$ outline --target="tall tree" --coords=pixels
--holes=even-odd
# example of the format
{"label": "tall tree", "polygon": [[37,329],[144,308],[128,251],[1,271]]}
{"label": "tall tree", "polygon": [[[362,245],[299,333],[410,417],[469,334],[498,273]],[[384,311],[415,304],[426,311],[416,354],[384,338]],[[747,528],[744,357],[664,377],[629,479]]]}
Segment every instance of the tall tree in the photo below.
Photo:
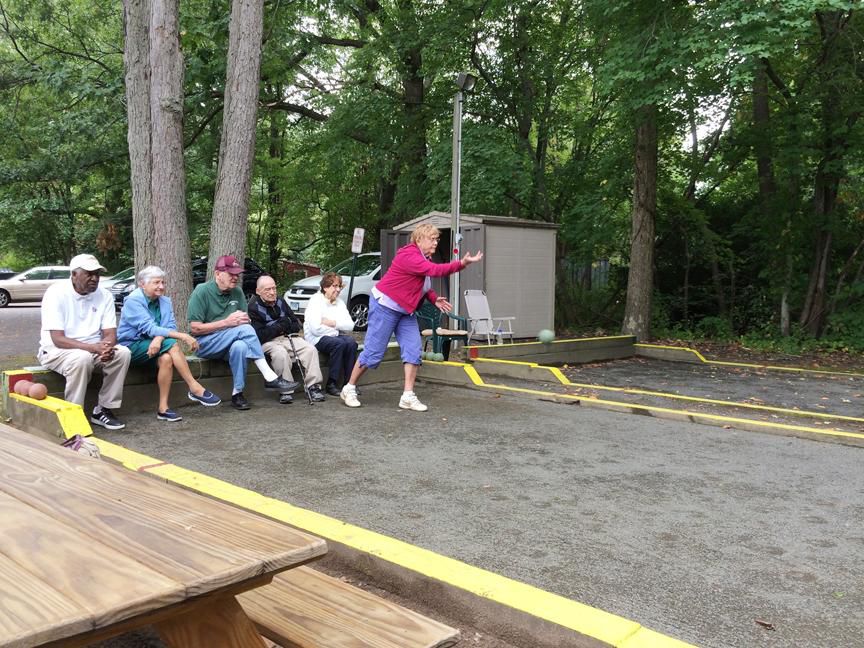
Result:
{"label": "tall tree", "polygon": [[151,141],[150,36],[150,19],[151,11],[150,0],[124,0],[124,56],[127,115],[127,138],[131,170],[133,237],[135,268],[139,269],[156,261],[155,223],[153,215],[151,185],[152,181],[151,166],[152,156]]}
{"label": "tall tree", "polygon": [[263,27],[264,0],[233,0],[230,20],[228,57],[224,95],[221,139],[212,220],[208,273],[211,273],[218,257],[225,254],[232,254],[242,260],[245,256],[245,248],[251,183],[254,157]]}
{"label": "tall tree", "polygon": [[637,112],[632,218],[630,242],[630,258],[625,311],[622,331],[641,340],[650,339],[652,311],[655,225],[657,205],[657,174],[658,152],[657,105],[649,104],[640,108]]}

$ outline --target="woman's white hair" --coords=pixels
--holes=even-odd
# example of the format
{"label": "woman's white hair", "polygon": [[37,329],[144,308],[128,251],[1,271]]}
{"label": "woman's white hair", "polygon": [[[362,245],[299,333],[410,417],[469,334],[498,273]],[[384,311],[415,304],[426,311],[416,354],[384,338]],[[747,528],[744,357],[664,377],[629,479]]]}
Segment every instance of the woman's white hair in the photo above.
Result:
{"label": "woman's white hair", "polygon": [[164,278],[166,274],[160,267],[153,265],[144,267],[138,274],[137,277],[138,284],[141,285],[148,283],[150,280],[158,278]]}

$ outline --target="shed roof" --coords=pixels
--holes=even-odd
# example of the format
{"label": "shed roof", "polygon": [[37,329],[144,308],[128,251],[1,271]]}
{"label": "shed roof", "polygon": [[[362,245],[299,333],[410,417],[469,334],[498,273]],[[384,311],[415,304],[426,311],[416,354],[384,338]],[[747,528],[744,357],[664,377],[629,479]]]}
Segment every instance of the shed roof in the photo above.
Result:
{"label": "shed roof", "polygon": [[[467,214],[460,214],[460,223],[483,224],[507,227],[515,227],[541,229],[558,229],[560,225],[546,222],[499,215]],[[428,222],[441,229],[449,229],[452,221],[450,212],[432,211],[428,213],[394,226],[393,230],[410,230],[420,223]]]}

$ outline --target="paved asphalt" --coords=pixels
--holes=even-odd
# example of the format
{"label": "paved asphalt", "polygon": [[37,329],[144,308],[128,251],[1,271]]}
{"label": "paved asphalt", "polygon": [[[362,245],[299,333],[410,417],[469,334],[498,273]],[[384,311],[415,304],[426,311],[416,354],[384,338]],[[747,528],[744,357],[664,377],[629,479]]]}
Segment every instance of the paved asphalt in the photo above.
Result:
{"label": "paved asphalt", "polygon": [[432,408],[425,414],[398,410],[399,384],[366,385],[360,410],[350,410],[334,399],[311,407],[299,401],[287,406],[259,399],[248,413],[219,408],[181,407],[185,420],[177,424],[158,423],[152,415],[128,417],[128,432],[100,434],[105,438],[150,455],[367,528],[638,621],[650,628],[702,646],[777,646],[818,647],[859,645],[864,632],[864,471],[860,470],[863,449],[805,440],[668,421],[552,403],[526,397],[425,384],[417,392]]}
{"label": "paved asphalt", "polygon": [[39,303],[12,304],[0,310],[0,365],[6,359],[28,357],[31,363],[35,363],[35,356],[38,348],[41,322],[40,315]]}
{"label": "paved asphalt", "polygon": [[[648,627],[702,646],[855,646],[864,634],[864,472],[860,468],[864,449],[648,418],[466,389],[421,384],[417,392],[432,408],[425,415],[397,410],[398,384],[367,385],[360,410],[350,410],[333,400],[311,407],[299,401],[289,407],[260,399],[249,413],[182,406],[180,424],[159,423],[151,416],[128,417],[129,432],[100,435],[150,455],[415,544],[643,623]],[[36,304],[0,308],[0,360],[35,354],[40,313]],[[772,631],[755,620],[773,624]]]}

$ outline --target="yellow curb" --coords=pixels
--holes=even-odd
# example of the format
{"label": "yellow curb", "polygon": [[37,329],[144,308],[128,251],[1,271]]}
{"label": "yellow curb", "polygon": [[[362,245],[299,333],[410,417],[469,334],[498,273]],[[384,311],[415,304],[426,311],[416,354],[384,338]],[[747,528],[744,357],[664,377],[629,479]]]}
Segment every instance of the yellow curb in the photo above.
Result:
{"label": "yellow curb", "polygon": [[601,391],[607,391],[639,395],[644,395],[681,401],[703,403],[775,413],[779,413],[797,417],[816,418],[864,424],[864,418],[807,410],[800,410],[735,401],[729,401],[661,392],[648,390],[571,382],[558,368],[543,365],[533,362],[523,362],[507,360],[487,359],[477,359],[474,363],[495,363],[515,365],[522,365],[532,369],[548,371],[562,385]]}
{"label": "yellow curb", "polygon": [[466,373],[476,386],[497,391],[507,391],[574,401],[581,402],[586,405],[591,404],[604,405],[614,409],[626,411],[640,410],[646,412],[672,415],[676,419],[687,417],[695,421],[701,419],[724,424],[731,424],[735,423],[753,426],[826,436],[851,438],[864,440],[864,434],[852,433],[834,429],[823,429],[760,421],[752,419],[745,419],[676,409],[591,398],[583,396],[567,394],[561,394],[532,389],[506,386],[486,383],[473,367],[465,367]]}
{"label": "yellow curb", "polygon": [[96,442],[103,455],[121,463],[128,468],[154,475],[173,483],[272,518],[311,533],[378,557],[400,566],[498,603],[507,606],[617,647],[638,648],[658,647],[683,648],[689,645],[666,637],[667,643],[629,643],[639,636],[651,637],[658,641],[665,636],[653,631],[648,635],[639,635],[646,629],[636,622],[438,554],[396,539],[352,525],[333,518],[286,503],[205,475],[169,464],[97,438]]}
{"label": "yellow curb", "polygon": [[687,347],[680,347],[664,345],[655,345],[639,343],[633,345],[639,347],[675,350],[687,352],[694,354],[702,363],[724,366],[733,366],[781,371],[822,374],[829,375],[842,375],[849,376],[864,377],[864,373],[827,370],[820,370],[797,367],[791,367],[724,361],[708,360],[697,350]]}
{"label": "yellow curb", "polygon": [[[601,340],[611,340],[630,339],[634,336],[626,335],[621,336],[604,336],[584,338],[579,338],[557,339],[549,343],[545,343],[535,340],[530,342],[508,343],[500,345],[494,345],[494,348],[505,348],[513,346],[543,345],[548,344],[560,344],[574,342]],[[470,349],[474,348],[481,349],[489,348],[489,345],[465,345],[464,349]]]}
{"label": "yellow curb", "polygon": [[641,627],[638,631],[621,643],[616,645],[616,648],[685,648],[691,645],[680,640],[669,637],[643,627]]}
{"label": "yellow curb", "polygon": [[9,398],[52,412],[56,415],[62,431],[67,439],[79,434],[83,436],[92,436],[92,428],[81,406],[64,400],[49,396],[44,399],[39,400],[17,394],[9,393]]}

